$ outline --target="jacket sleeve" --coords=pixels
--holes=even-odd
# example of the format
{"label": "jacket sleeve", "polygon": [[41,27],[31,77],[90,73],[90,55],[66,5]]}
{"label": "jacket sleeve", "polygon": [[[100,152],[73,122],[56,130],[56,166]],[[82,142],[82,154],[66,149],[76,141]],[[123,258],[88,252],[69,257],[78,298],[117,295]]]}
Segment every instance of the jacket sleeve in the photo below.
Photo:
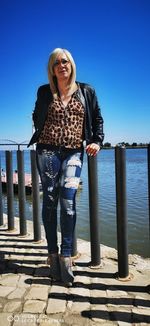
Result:
{"label": "jacket sleeve", "polygon": [[38,128],[38,120],[40,115],[40,111],[42,106],[42,95],[41,88],[40,86],[37,92],[37,98],[36,100],[34,109],[32,113],[32,117],[34,125],[35,130],[39,129]]}
{"label": "jacket sleeve", "polygon": [[34,143],[36,143],[41,132],[43,128],[48,111],[48,107],[50,102],[52,98],[52,96],[50,93],[50,91],[49,84],[46,84],[39,87],[37,93],[37,98],[36,100],[34,109],[32,113],[32,118],[35,130],[34,134],[33,134],[31,139],[28,145],[28,147]]}
{"label": "jacket sleeve", "polygon": [[94,89],[92,99],[92,108],[93,106],[92,115],[92,125],[93,137],[93,141],[101,146],[102,146],[104,138],[103,127],[103,118],[101,114],[101,111],[96,94]]}

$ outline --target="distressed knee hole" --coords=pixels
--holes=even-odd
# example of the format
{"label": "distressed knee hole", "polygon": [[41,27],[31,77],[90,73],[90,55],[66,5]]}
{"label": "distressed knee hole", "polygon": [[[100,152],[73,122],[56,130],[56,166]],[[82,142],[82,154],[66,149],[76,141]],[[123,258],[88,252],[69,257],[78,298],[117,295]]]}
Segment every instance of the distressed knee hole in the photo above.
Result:
{"label": "distressed knee hole", "polygon": [[75,215],[75,211],[73,207],[73,201],[72,200],[64,199],[63,200],[63,207],[67,214],[68,216],[69,214],[71,218],[72,217]]}
{"label": "distressed knee hole", "polygon": [[67,165],[73,166],[77,166],[81,167],[81,161],[75,158],[71,158],[68,162]]}
{"label": "distressed knee hole", "polygon": [[53,191],[53,187],[52,186],[48,186],[47,190],[48,192],[52,192]]}
{"label": "distressed knee hole", "polygon": [[48,198],[52,201],[54,201],[54,198],[50,195],[48,195]]}
{"label": "distressed knee hole", "polygon": [[73,188],[77,189],[78,187],[80,178],[76,177],[70,177],[72,178],[67,177],[66,179],[65,177],[65,182],[64,187],[67,188]]}

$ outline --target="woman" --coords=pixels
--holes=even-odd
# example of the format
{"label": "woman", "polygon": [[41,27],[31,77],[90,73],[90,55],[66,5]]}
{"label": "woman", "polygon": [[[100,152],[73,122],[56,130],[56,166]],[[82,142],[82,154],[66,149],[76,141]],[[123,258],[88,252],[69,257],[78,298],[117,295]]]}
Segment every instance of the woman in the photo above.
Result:
{"label": "woman", "polygon": [[[76,208],[75,201],[76,193],[78,188],[83,161],[83,142],[86,142],[86,151],[88,155],[96,155],[101,148],[104,136],[103,131],[103,121],[95,92],[91,86],[76,81],[76,66],[72,56],[68,50],[57,48],[51,53],[48,63],[48,70],[49,84],[41,86],[38,90],[36,103],[33,118],[35,128],[35,132],[30,141],[29,146],[36,143],[37,163],[38,168],[41,179],[43,191],[43,202],[42,215],[48,247],[48,259],[50,266],[51,277],[57,280],[61,279],[66,285],[70,286],[73,282],[74,278],[72,270],[72,263],[71,259],[73,236],[76,220]],[[60,255],[57,240],[57,212],[58,198],[60,202],[61,249]]]}

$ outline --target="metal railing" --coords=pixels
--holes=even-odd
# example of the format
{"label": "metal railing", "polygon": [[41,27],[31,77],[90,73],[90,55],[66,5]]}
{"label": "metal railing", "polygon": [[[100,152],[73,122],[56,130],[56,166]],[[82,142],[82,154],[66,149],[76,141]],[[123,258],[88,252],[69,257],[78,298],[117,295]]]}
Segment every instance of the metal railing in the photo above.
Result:
{"label": "metal railing", "polygon": [[[116,205],[117,237],[118,261],[118,273],[119,279],[128,279],[129,275],[128,262],[128,238],[127,215],[126,190],[126,147],[115,147],[115,165],[116,187]],[[101,264],[100,245],[100,229],[99,225],[100,219],[98,213],[98,196],[97,157],[88,157],[88,170],[89,204],[90,228],[91,258],[91,266],[96,266]],[[34,241],[41,241],[40,209],[39,180],[36,162],[36,155],[35,150],[30,150],[31,168],[32,190],[33,221]],[[25,188],[24,156],[24,151],[19,150],[18,148],[17,153],[18,190],[20,226],[20,235],[24,236],[27,234],[27,230],[25,208],[26,203]],[[13,200],[14,202],[13,179],[12,151],[10,151],[6,151],[6,164],[7,186],[7,204],[8,226],[8,230],[11,231],[15,228],[14,221]],[[150,221],[150,144],[147,148],[148,166],[148,178],[149,210],[149,223]],[[3,225],[3,213],[2,190],[2,181],[0,175],[0,226]],[[76,235],[75,235],[72,255],[75,256],[77,253],[77,246]]]}

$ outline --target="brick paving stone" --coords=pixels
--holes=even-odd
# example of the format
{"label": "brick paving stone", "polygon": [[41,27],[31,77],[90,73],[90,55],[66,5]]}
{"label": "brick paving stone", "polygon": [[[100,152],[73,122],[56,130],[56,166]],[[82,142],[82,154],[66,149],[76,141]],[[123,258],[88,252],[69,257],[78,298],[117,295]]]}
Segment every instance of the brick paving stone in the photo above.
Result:
{"label": "brick paving stone", "polygon": [[30,288],[28,293],[25,296],[25,300],[39,300],[44,301],[45,299],[45,302],[48,298],[48,291],[49,287],[48,286],[46,287],[47,286],[43,287],[34,287],[36,286]]}
{"label": "brick paving stone", "polygon": [[96,303],[100,303],[103,304],[107,303],[107,298],[106,298],[107,296],[106,291],[100,290],[95,290],[97,289],[93,290],[90,291],[91,301],[92,304]]}
{"label": "brick paving stone", "polygon": [[91,278],[91,284],[93,288],[95,284],[99,284],[97,285],[101,286],[99,285],[104,286],[105,283],[106,285],[106,280],[100,277],[93,277],[95,278]]}
{"label": "brick paving stone", "polygon": [[8,299],[21,299],[24,295],[26,291],[26,289],[22,288],[17,288],[12,292],[10,292],[12,293],[8,295]]}
{"label": "brick paving stone", "polygon": [[50,294],[54,294],[54,293],[58,294],[62,296],[66,296],[66,295],[69,291],[69,289],[67,287],[63,286],[61,286],[53,284],[50,290]]}
{"label": "brick paving stone", "polygon": [[21,310],[22,305],[20,301],[8,301],[4,307],[3,312],[20,312]]}
{"label": "brick paving stone", "polygon": [[14,259],[18,261],[18,263],[21,263],[19,264],[23,263],[24,259],[24,255],[19,254],[21,255],[17,255],[17,252],[16,254],[14,253],[12,254],[5,254],[5,259],[6,259],[12,262]]}
{"label": "brick paving stone", "polygon": [[64,313],[66,309],[66,300],[51,298],[48,301],[47,309],[46,310],[46,314],[62,313]]}
{"label": "brick paving stone", "polygon": [[90,277],[84,276],[77,276],[79,275],[75,276],[74,281],[74,282],[78,283],[89,284],[91,283]]}
{"label": "brick paving stone", "polygon": [[85,289],[77,287],[75,288],[71,288],[69,289],[69,293],[71,296],[71,300],[69,304],[68,303],[68,308],[70,309],[72,313],[79,313],[83,310],[89,310],[90,308],[90,291],[89,289]]}
{"label": "brick paving stone", "polygon": [[8,296],[8,295],[16,289],[15,287],[0,286],[0,297],[4,298]]}
{"label": "brick paving stone", "polygon": [[0,281],[0,285],[7,286],[16,286],[17,283],[19,279],[19,275],[9,274],[5,274],[7,275],[4,275]]}
{"label": "brick paving stone", "polygon": [[127,297],[128,295],[128,293],[124,291],[120,291],[116,290],[112,291],[110,290],[106,290],[107,296],[111,298],[114,298],[112,297],[116,298]]}
{"label": "brick paving stone", "polygon": [[23,312],[34,313],[32,314],[39,313],[43,313],[45,309],[46,305],[46,302],[45,301],[35,300],[27,300],[25,303],[23,308]]}
{"label": "brick paving stone", "polygon": [[129,323],[132,323],[132,308],[127,307],[123,307],[117,306],[118,307],[112,306],[114,307],[108,307],[108,310],[110,315],[110,319],[112,319],[116,321],[116,322],[119,321],[125,321]]}
{"label": "brick paving stone", "polygon": [[80,287],[74,287],[76,288],[71,288],[69,289],[69,293],[73,295],[75,298],[76,296],[78,300],[78,297],[80,302],[82,299],[82,297],[85,302],[85,298],[88,298],[89,300],[90,296],[90,291],[91,290]]}
{"label": "brick paving stone", "polygon": [[139,308],[149,307],[150,310],[150,296],[147,292],[147,294],[142,293],[141,295],[135,295],[134,304],[136,306]]}
{"label": "brick paving stone", "polygon": [[[69,315],[71,314],[67,315],[67,314],[63,317],[64,319],[64,323],[62,323],[62,326],[67,326],[65,325],[70,326],[91,326],[91,320],[88,318],[83,317],[80,315],[76,314],[72,315],[74,314]],[[95,326],[99,326],[97,325],[95,324]]]}
{"label": "brick paving stone", "polygon": [[71,313],[75,314],[78,313],[82,313],[80,312],[90,310],[90,302],[84,301],[86,302],[73,302],[72,305],[71,309]]}
{"label": "brick paving stone", "polygon": [[106,306],[102,304],[103,305],[96,305],[91,307],[91,317],[92,321],[99,322],[97,323],[101,323],[103,322],[104,324],[104,320],[109,320],[109,314],[108,310]]}
{"label": "brick paving stone", "polygon": [[150,326],[150,309],[148,308],[140,308],[134,307],[132,308],[133,318],[135,322],[145,322],[149,323]]}
{"label": "brick paving stone", "polygon": [[130,313],[132,312],[132,306],[130,307],[126,306],[114,305],[107,305],[107,307],[108,311],[112,312],[117,310],[118,311]]}
{"label": "brick paving stone", "polygon": [[96,297],[107,297],[107,295],[106,291],[98,289],[93,289],[90,291],[91,295],[91,296]]}
{"label": "brick paving stone", "polygon": [[[116,324],[119,326],[132,326],[133,324],[134,323],[122,322],[124,321],[120,321]],[[135,325],[134,324],[134,326],[135,326]]]}
{"label": "brick paving stone", "polygon": [[[45,264],[46,260],[46,257],[42,256],[41,258],[39,254],[38,258],[37,259],[37,255],[32,255],[31,250],[30,252],[30,259],[32,263],[30,264],[32,267],[32,264],[37,267],[41,266],[39,265],[41,264]],[[25,256],[24,258],[24,262],[25,264],[27,260],[28,262],[29,257],[27,256]],[[36,250],[35,248],[35,253],[37,253],[38,247]]]}
{"label": "brick paving stone", "polygon": [[115,304],[111,303],[106,303],[106,305],[109,311],[119,310],[118,311],[121,309],[125,309],[129,312],[131,312],[131,310],[133,307],[134,306],[129,304],[129,305],[126,304],[122,305],[119,303],[117,304],[113,303]]}
{"label": "brick paving stone", "polygon": [[134,326],[146,326],[150,325],[150,323],[134,323]]}
{"label": "brick paving stone", "polygon": [[[14,251],[14,247],[13,249],[12,246],[14,244],[8,243],[7,245],[6,248],[3,244],[3,251],[6,255],[6,253],[11,256],[11,255]],[[8,247],[7,246],[9,246],[9,253],[7,253]],[[6,245],[6,244],[5,243],[5,245]]]}
{"label": "brick paving stone", "polygon": [[102,320],[104,321],[100,321],[97,323],[93,322],[95,323],[90,325],[91,326],[99,326],[97,325],[106,326],[113,326],[117,325],[117,322],[112,321],[108,321]]}

